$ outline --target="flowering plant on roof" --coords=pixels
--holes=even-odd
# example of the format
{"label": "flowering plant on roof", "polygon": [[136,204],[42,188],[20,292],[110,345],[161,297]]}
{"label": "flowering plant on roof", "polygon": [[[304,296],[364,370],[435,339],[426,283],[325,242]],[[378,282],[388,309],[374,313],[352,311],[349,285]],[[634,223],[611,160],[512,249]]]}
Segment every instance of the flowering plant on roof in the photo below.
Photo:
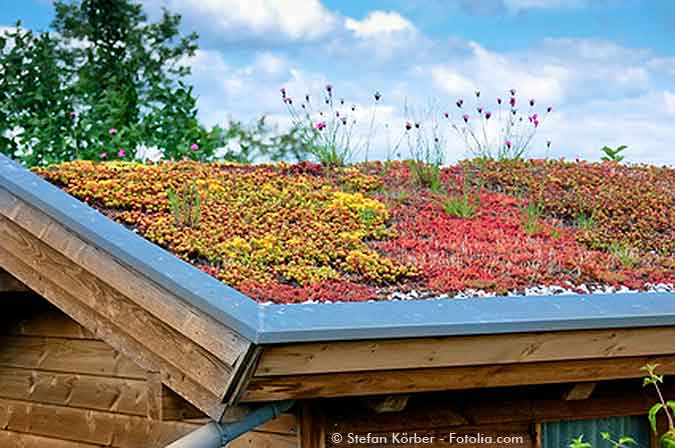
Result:
{"label": "flowering plant on roof", "polygon": [[[516,89],[510,89],[508,98],[506,102],[501,98],[496,98],[494,104],[484,103],[478,89],[475,93],[475,108],[467,107],[464,100],[460,98],[455,103],[457,114],[444,113],[444,116],[453,130],[459,135],[469,152],[474,156],[486,159],[518,159],[524,157],[533,138],[547,117],[553,110],[553,106],[548,106],[540,111],[536,110],[537,102],[534,98],[524,101],[518,100]],[[547,147],[550,147],[551,142],[547,140]]]}
{"label": "flowering plant on roof", "polygon": [[[335,89],[331,84],[327,84],[320,96],[305,94],[303,98],[298,100],[291,96],[285,87],[280,89],[281,97],[290,115],[294,128],[312,156],[324,165],[329,167],[342,166],[358,152],[363,151],[365,159],[368,160],[368,153],[375,126],[375,122],[378,106],[382,99],[382,94],[376,91],[373,95],[373,102],[370,108],[365,110],[366,114],[370,114],[369,120],[360,120],[365,117],[360,107],[353,103],[347,103],[344,98],[336,98]],[[364,132],[360,129],[362,124],[369,127]]]}

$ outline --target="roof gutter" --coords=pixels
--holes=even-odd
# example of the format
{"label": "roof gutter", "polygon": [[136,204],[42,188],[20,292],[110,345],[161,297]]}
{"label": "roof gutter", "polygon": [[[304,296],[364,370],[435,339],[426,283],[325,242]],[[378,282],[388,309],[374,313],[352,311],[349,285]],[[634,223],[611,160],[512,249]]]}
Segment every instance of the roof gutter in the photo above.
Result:
{"label": "roof gutter", "polygon": [[206,425],[188,434],[182,438],[170,444],[165,448],[221,448],[238,437],[250,431],[264,423],[277,417],[282,413],[290,409],[294,405],[294,400],[289,400],[272,403],[258,408],[248,414],[242,420],[232,423],[224,424],[213,421]]}

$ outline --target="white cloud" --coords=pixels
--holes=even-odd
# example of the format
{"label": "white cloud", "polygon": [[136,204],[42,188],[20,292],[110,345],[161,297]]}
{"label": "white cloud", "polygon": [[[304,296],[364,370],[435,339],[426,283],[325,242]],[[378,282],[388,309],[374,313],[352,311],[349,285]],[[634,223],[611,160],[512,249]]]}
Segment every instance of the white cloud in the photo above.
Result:
{"label": "white cloud", "polygon": [[181,13],[188,24],[197,24],[202,31],[206,28],[213,39],[228,42],[264,41],[268,44],[276,44],[288,42],[309,41],[323,37],[335,27],[338,21],[336,15],[325,8],[319,0],[145,0],[144,4],[155,13],[163,6]]}
{"label": "white cloud", "polygon": [[666,112],[671,116],[675,116],[675,92],[665,91],[663,94]]}
{"label": "white cloud", "polygon": [[387,38],[394,34],[403,33],[412,34],[416,33],[416,29],[412,23],[397,12],[374,11],[370,13],[361,21],[350,18],[345,19],[345,27],[349,30],[353,31],[356,36],[363,39],[372,38]]}
{"label": "white cloud", "polygon": [[561,8],[582,7],[590,2],[583,0],[503,0],[505,5],[511,10],[532,9],[546,9]]}

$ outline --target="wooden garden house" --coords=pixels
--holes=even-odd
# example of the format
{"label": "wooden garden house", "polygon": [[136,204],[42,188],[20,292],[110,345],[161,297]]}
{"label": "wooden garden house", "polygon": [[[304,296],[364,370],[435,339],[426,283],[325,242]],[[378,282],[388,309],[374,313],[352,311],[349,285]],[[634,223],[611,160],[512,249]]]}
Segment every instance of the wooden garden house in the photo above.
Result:
{"label": "wooden garden house", "polygon": [[[641,388],[642,365],[658,362],[660,374],[675,374],[675,293],[662,293],[286,305],[259,304],[111,220],[4,157],[0,160],[0,448],[39,447],[46,448],[204,446],[259,447],[439,447],[462,441],[462,446],[558,447],[582,433],[595,442],[604,423],[649,445],[651,437],[644,416],[656,399],[651,390]],[[675,382],[666,377],[664,394],[675,399]]]}

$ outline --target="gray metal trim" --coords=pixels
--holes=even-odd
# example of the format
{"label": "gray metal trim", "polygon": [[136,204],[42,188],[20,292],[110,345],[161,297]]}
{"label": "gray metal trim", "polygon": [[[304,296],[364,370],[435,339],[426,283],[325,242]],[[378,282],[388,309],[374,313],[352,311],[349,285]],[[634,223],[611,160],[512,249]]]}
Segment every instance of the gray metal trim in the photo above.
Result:
{"label": "gray metal trim", "polygon": [[675,293],[634,293],[626,294],[431,300],[357,303],[272,305],[260,304],[125,228],[0,154],[0,187],[43,211],[85,240],[110,254],[255,343],[266,344],[318,341],[493,334],[524,332],[597,329],[675,325]]}

